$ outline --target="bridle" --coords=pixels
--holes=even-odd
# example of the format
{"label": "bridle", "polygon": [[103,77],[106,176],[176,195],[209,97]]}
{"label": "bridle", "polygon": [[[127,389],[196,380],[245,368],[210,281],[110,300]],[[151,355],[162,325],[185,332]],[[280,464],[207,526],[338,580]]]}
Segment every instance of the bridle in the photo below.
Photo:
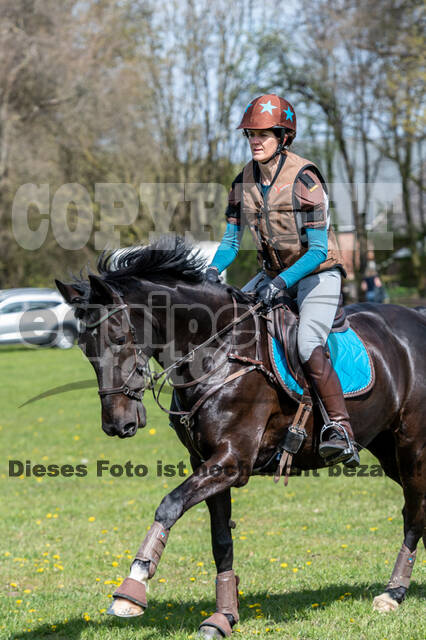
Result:
{"label": "bridle", "polygon": [[[86,329],[93,329],[101,325],[109,318],[113,315],[121,311],[123,312],[128,323],[130,333],[133,341],[132,343],[134,359],[134,365],[128,376],[121,386],[99,388],[98,392],[101,398],[109,395],[118,394],[122,394],[134,400],[142,401],[142,397],[145,390],[151,383],[152,373],[149,364],[149,360],[146,356],[142,365],[140,364],[139,359],[143,350],[137,347],[137,340],[135,328],[131,322],[127,304],[123,303],[110,311],[96,321],[91,323],[85,323]],[[140,386],[134,387],[130,386],[130,380],[136,374],[149,378],[149,383],[147,387],[145,382]]]}

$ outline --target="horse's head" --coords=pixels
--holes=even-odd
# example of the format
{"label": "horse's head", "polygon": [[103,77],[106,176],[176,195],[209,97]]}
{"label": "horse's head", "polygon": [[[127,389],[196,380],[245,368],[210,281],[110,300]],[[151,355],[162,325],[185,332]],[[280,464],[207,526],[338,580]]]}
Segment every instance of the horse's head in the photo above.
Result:
{"label": "horse's head", "polygon": [[102,408],[102,428],[108,436],[117,435],[121,438],[134,436],[138,429],[146,425],[146,413],[142,401],[150,354],[137,344],[136,334],[131,317],[131,310],[120,295],[107,283],[101,277],[89,276],[90,290],[85,292],[77,286],[56,281],[57,287],[67,302],[76,308],[76,315],[82,320],[78,341],[80,347],[94,367],[98,382]]}

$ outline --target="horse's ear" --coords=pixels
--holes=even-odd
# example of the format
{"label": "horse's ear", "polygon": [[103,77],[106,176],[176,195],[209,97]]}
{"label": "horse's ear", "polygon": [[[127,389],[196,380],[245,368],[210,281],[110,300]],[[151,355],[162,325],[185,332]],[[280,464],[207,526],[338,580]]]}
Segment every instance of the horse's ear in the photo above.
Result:
{"label": "horse's ear", "polygon": [[70,284],[65,284],[58,280],[54,280],[59,291],[67,303],[71,304],[75,304],[81,302],[82,296],[82,291],[79,291],[74,285]]}
{"label": "horse's ear", "polygon": [[91,288],[90,295],[90,302],[94,303],[98,303],[104,305],[119,304],[123,303],[120,297],[103,279],[98,276],[93,275],[89,275],[89,279]]}

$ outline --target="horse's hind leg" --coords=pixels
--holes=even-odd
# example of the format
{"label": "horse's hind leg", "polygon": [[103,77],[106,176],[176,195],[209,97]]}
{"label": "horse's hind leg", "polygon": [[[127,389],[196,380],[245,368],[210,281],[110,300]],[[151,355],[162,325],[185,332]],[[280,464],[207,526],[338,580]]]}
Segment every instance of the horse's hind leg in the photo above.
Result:
{"label": "horse's hind leg", "polygon": [[216,586],[216,612],[200,624],[199,637],[206,639],[211,638],[220,638],[231,634],[233,625],[238,621],[238,578],[232,569],[233,561],[233,545],[231,528],[235,526],[231,519],[231,491],[228,489],[221,493],[206,499],[210,514],[211,527],[212,549],[217,571]]}
{"label": "horse's hind leg", "polygon": [[426,517],[426,449],[421,447],[420,439],[416,444],[406,442],[397,448],[399,472],[404,493],[405,503],[402,513],[404,518],[404,540],[396,561],[391,577],[384,593],[374,599],[373,608],[381,612],[395,610],[404,599],[410,583],[412,571],[415,561],[417,544],[421,537],[425,535]]}

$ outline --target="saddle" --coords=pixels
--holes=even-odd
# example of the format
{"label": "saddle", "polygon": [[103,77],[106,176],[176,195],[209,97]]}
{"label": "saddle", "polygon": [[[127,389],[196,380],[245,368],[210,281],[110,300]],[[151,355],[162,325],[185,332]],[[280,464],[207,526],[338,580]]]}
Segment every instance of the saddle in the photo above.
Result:
{"label": "saddle", "polygon": [[[279,342],[283,349],[291,374],[301,387],[306,389],[307,385],[298,354],[297,343],[297,336],[299,321],[299,314],[296,302],[290,298],[285,298],[282,304],[273,308],[268,314],[267,319],[268,333]],[[341,295],[332,327],[330,333],[343,332],[349,328],[349,323],[343,305],[343,297]]]}
{"label": "saddle", "polygon": [[[289,298],[284,298],[282,304],[275,306],[267,315],[268,342],[270,359],[275,374],[282,388],[294,399],[300,401],[301,397],[310,398],[309,385],[305,378],[300,360],[298,355],[297,338],[299,319],[297,303]],[[327,351],[339,376],[345,396],[357,396],[369,390],[374,383],[374,370],[370,355],[358,334],[351,328],[343,305],[341,296],[335,317],[326,346]]]}

